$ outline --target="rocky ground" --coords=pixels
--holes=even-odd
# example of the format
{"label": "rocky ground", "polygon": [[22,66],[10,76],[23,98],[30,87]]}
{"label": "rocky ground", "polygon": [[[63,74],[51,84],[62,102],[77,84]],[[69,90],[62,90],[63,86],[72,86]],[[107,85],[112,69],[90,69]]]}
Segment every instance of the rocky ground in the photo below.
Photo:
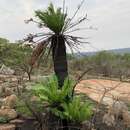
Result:
{"label": "rocky ground", "polygon": [[[101,102],[101,104],[104,104],[109,106],[112,105],[114,100],[118,100],[122,102],[129,103],[130,99],[130,84],[128,83],[116,81],[109,80],[95,79],[91,79],[87,80],[84,80],[79,83],[76,88],[77,93],[83,93],[89,97],[91,99],[97,102]],[[27,82],[27,77],[21,80],[21,77],[20,77],[13,75],[7,75],[1,74],[0,77],[0,94],[1,96],[0,100],[4,100],[6,103],[2,103],[0,109],[0,115],[5,113],[6,117],[8,113],[11,114],[7,116],[12,116],[9,118],[14,119],[10,121],[20,124],[18,123],[23,121],[18,119],[17,120],[15,119],[17,116],[17,114],[14,109],[12,104],[8,103],[11,101],[14,101],[15,97],[16,98],[13,92],[19,93],[18,92],[19,87],[20,89],[23,88],[22,83],[24,81],[28,87],[28,88],[31,87],[30,82]],[[111,121],[114,121],[113,118],[114,113],[110,113],[111,110],[107,112],[105,111],[101,111],[96,114],[94,123],[97,127],[95,128],[98,130],[100,127],[100,130],[118,130],[114,128],[116,127],[112,127],[108,126],[101,121],[103,121],[103,117],[106,113],[107,118],[107,122],[105,118],[105,122],[109,124],[113,124],[115,123]],[[14,130],[14,124],[12,123],[4,125],[0,125],[0,130]],[[43,80],[44,77],[42,76],[38,76],[36,77],[32,77],[34,81]],[[125,130],[126,126],[125,128],[123,124],[121,128],[120,125],[118,129],[119,130]],[[119,110],[122,114],[122,106],[118,105]],[[126,115],[129,115],[129,113],[125,112]],[[113,108],[117,110],[117,107]],[[24,127],[24,130],[27,128],[25,127]],[[130,118],[128,117],[129,118],[128,120],[130,121]],[[129,125],[130,123],[130,122],[128,122]],[[32,128],[29,129],[32,130]],[[118,103],[121,104],[123,103]],[[4,90],[4,94],[3,92]]]}
{"label": "rocky ground", "polygon": [[[16,93],[18,85],[19,77],[16,76],[11,74],[8,75],[4,74],[0,74],[0,119],[2,123],[5,119],[5,122],[7,121],[6,118],[7,119],[11,122],[4,124],[0,123],[0,130],[15,130],[16,128],[16,126],[17,122],[23,121],[17,119],[17,121],[14,120],[16,119],[18,115],[15,109],[15,107],[17,99]],[[15,124],[12,122],[15,121]]]}

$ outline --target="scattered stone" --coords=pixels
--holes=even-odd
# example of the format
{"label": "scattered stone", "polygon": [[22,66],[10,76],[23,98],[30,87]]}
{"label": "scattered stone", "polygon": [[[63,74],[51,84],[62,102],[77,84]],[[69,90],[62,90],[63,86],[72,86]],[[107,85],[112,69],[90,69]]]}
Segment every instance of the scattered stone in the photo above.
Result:
{"label": "scattered stone", "polygon": [[103,123],[104,123],[108,126],[114,126],[115,124],[115,119],[114,115],[112,115],[109,113],[108,113],[104,115],[103,118]]}
{"label": "scattered stone", "polygon": [[36,83],[30,82],[26,82],[25,85],[27,90],[32,90],[32,88],[35,84]]}
{"label": "scattered stone", "polygon": [[0,84],[4,83],[2,82],[4,81],[0,80]]}
{"label": "scattered stone", "polygon": [[21,130],[22,125],[24,124],[24,120],[18,119],[14,119],[16,120],[11,120],[10,123],[15,125],[16,126],[16,130],[19,129],[17,130]]}
{"label": "scattered stone", "polygon": [[15,125],[11,124],[4,124],[0,125],[0,130],[15,130],[16,126],[15,128]]}
{"label": "scattered stone", "polygon": [[110,107],[109,105],[108,111],[103,117],[103,123],[104,123],[108,126],[114,126],[115,125],[117,121],[122,120],[123,124],[128,127],[130,127],[130,111],[129,113],[128,108],[124,102],[120,101],[115,101]]}
{"label": "scattered stone", "polygon": [[82,129],[80,130],[86,130],[91,128],[89,127],[93,127],[93,123],[92,125],[91,122],[87,121],[83,121],[85,122],[82,122]]}
{"label": "scattered stone", "polygon": [[2,86],[0,86],[0,96],[3,95],[4,87]]}
{"label": "scattered stone", "polygon": [[13,124],[20,124],[24,123],[24,120],[18,119],[13,119],[15,120],[11,120],[10,123]]}
{"label": "scattered stone", "polygon": [[38,100],[40,99],[36,96],[32,96],[30,100],[32,102],[40,101]]}
{"label": "scattered stone", "polygon": [[11,80],[11,82],[17,82],[19,80],[15,77],[13,77],[9,80]]}
{"label": "scattered stone", "polygon": [[130,112],[128,111],[123,111],[122,115],[124,124],[128,127],[130,127]]}
{"label": "scattered stone", "polygon": [[5,98],[7,96],[9,96],[13,94],[13,92],[11,88],[5,88],[4,90],[4,94]]}
{"label": "scattered stone", "polygon": [[3,98],[0,98],[0,106],[1,106],[3,102]]}
{"label": "scattered stone", "polygon": [[17,96],[13,94],[9,96],[7,96],[4,100],[3,98],[3,103],[1,107],[3,109],[7,109],[5,108],[9,109],[13,109],[16,104],[17,100]]}
{"label": "scattered stone", "polygon": [[15,110],[13,109],[0,109],[0,115],[1,117],[5,117],[9,119],[9,120],[14,119],[17,117],[17,114]]}
{"label": "scattered stone", "polygon": [[128,108],[124,102],[120,101],[115,101],[115,103],[113,103],[110,107],[109,105],[108,112],[109,113],[112,115],[116,116],[117,119],[121,114],[122,116],[123,111],[128,111]]}
{"label": "scattered stone", "polygon": [[12,75],[16,72],[3,64],[1,68],[0,69],[0,74],[11,75]]}
{"label": "scattered stone", "polygon": [[3,85],[1,86],[0,87],[0,97],[4,97],[12,95],[14,93],[12,88],[7,87]]}

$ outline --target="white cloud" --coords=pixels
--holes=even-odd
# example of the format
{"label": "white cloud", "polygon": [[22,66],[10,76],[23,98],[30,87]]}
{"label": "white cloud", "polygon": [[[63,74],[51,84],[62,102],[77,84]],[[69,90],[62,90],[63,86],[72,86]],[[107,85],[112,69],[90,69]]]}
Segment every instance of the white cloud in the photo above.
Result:
{"label": "white cloud", "polygon": [[[92,43],[92,45],[98,48],[103,48],[105,49],[123,47],[130,47],[129,43],[130,43],[129,35],[130,33],[130,1],[128,0],[86,0],[85,4],[84,4],[83,8],[79,14],[80,15],[87,11],[88,13],[88,18],[91,20],[83,25],[83,27],[91,25],[98,27],[98,31],[87,31],[79,32],[78,35],[83,35],[87,37],[91,37],[92,38],[88,40]],[[0,36],[1,36],[9,38],[11,40],[15,40],[20,39],[26,34],[30,32],[33,32],[38,31],[38,28],[34,25],[31,24],[29,25],[24,24],[24,19],[31,17],[34,15],[34,10],[39,9],[45,8],[51,0],[13,0],[14,1],[6,0],[0,0],[0,29],[1,27]],[[69,8],[70,15],[73,15],[72,14],[81,0],[66,0],[66,3]],[[62,1],[60,0],[52,0],[57,6],[62,6]],[[81,49],[84,51],[89,49],[90,50],[94,50],[90,47],[86,46],[85,48]]]}
{"label": "white cloud", "polygon": [[33,6],[34,2],[33,0],[19,0],[19,2],[21,5],[25,14],[29,16],[32,15],[33,10]]}
{"label": "white cloud", "polygon": [[126,47],[130,47],[129,43],[130,43],[129,35],[130,33],[130,1],[128,0],[108,0],[110,1],[106,4],[102,2],[100,2],[104,0],[97,0],[97,2],[100,1],[99,4],[97,4],[95,8],[89,10],[89,15],[92,23],[98,27],[98,31],[96,31],[93,35],[92,43],[99,48],[109,49],[112,48],[116,48],[120,47],[121,48]]}

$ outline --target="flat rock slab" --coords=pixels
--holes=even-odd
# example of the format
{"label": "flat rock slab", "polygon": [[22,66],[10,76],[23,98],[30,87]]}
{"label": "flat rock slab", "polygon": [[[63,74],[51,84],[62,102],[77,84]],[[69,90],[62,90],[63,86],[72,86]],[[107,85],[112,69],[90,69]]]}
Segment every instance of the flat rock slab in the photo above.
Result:
{"label": "flat rock slab", "polygon": [[12,120],[9,122],[12,124],[20,124],[24,123],[24,120],[16,119]]}
{"label": "flat rock slab", "polygon": [[121,82],[117,81],[108,80],[96,79],[91,79],[87,80],[84,80],[79,83],[76,88],[76,91],[79,93],[83,93],[87,95],[88,97],[97,102],[100,102],[100,98],[101,99],[104,92],[104,91],[108,90],[112,90],[106,93],[102,103],[106,105],[111,105],[113,102],[113,98],[115,98],[121,100],[125,102],[130,102],[130,83]]}
{"label": "flat rock slab", "polygon": [[4,125],[0,125],[0,130],[15,130],[16,126],[15,128],[15,125],[9,124],[2,124]]}

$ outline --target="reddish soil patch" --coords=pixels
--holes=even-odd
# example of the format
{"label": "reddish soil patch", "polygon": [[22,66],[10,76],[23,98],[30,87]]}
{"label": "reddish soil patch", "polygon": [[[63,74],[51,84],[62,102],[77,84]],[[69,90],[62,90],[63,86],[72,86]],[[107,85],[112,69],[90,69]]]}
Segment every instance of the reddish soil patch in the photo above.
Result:
{"label": "reddish soil patch", "polygon": [[126,102],[130,101],[130,83],[121,82],[117,81],[108,80],[96,79],[91,79],[87,80],[84,80],[79,83],[76,88],[76,91],[82,93],[86,94],[89,97],[95,101],[99,102],[105,90],[109,90],[112,89],[112,90],[108,92],[104,98],[102,103],[105,104],[111,104],[113,100],[112,99],[112,98],[116,98],[117,100],[117,98]]}

